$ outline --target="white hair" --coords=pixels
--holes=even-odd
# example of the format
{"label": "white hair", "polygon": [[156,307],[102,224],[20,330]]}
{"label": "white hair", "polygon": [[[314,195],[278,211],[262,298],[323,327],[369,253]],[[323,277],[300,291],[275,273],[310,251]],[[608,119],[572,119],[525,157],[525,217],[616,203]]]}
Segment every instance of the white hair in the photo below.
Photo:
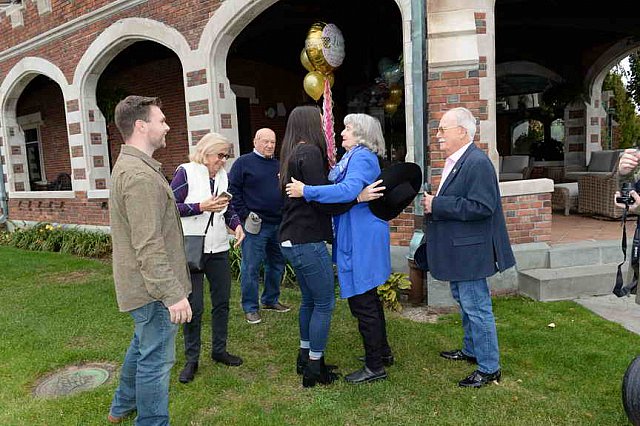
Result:
{"label": "white hair", "polygon": [[353,135],[357,140],[359,145],[366,147],[374,153],[380,156],[384,156],[385,152],[385,143],[381,125],[378,119],[369,115],[360,113],[348,114],[344,119],[343,124],[351,126]]}
{"label": "white hair", "polygon": [[476,131],[476,119],[471,112],[471,111],[466,108],[462,107],[458,107],[448,110],[455,116],[456,120],[456,124],[462,127],[466,130],[469,137],[469,142],[473,142]]}

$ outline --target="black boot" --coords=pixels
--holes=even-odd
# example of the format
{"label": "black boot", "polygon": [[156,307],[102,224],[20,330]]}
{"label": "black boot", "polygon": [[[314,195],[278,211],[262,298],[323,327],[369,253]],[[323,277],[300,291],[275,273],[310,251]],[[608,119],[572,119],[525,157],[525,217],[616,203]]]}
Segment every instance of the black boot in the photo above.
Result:
{"label": "black boot", "polygon": [[198,362],[187,362],[184,367],[179,376],[179,382],[184,383],[188,383],[192,381],[198,369]]}
{"label": "black boot", "polygon": [[[297,374],[302,375],[306,366],[309,361],[309,348],[299,348],[299,351],[296,363],[296,368]],[[336,370],[338,367],[337,365],[325,364],[326,368],[330,371]]]}
{"label": "black boot", "polygon": [[310,359],[303,372],[303,387],[313,387],[316,383],[325,384],[329,384],[335,381],[339,378],[339,375],[331,371],[326,365],[323,356],[321,359],[317,360]]}
{"label": "black boot", "polygon": [[296,363],[296,370],[298,375],[302,375],[307,364],[308,364],[309,360],[309,349],[307,348],[299,348],[299,351]]}

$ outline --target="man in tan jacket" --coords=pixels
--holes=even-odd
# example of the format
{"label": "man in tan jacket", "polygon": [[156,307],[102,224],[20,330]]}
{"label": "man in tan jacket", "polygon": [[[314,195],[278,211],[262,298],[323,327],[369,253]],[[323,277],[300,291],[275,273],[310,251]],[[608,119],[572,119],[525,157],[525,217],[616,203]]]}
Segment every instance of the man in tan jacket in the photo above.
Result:
{"label": "man in tan jacket", "polygon": [[185,255],[181,225],[172,191],[160,169],[161,164],[151,157],[155,150],[166,146],[165,137],[169,129],[157,98],[130,96],[117,104],[115,111],[115,122],[125,141],[112,172],[112,184],[109,203],[111,232],[113,245],[113,273],[119,310],[130,313],[134,321],[134,334],[122,365],[119,385],[113,398],[108,419],[110,423],[118,423],[137,410],[136,424],[169,425],[168,406],[170,371],[175,361],[175,339],[179,324],[191,321],[192,312],[187,297],[192,290]]}

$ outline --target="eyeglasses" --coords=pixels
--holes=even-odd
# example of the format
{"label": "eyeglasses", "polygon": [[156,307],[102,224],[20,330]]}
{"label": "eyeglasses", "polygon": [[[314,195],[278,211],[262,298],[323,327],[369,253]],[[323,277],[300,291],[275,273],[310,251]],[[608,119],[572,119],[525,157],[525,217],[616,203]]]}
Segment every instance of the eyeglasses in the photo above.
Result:
{"label": "eyeglasses", "polygon": [[230,158],[230,155],[228,154],[222,153],[218,153],[217,155],[218,159],[223,160],[221,159],[225,159],[225,160]]}
{"label": "eyeglasses", "polygon": [[438,127],[437,131],[439,132],[437,133],[442,133],[447,130],[460,127],[462,126],[458,125],[454,125],[456,126],[442,127]]}

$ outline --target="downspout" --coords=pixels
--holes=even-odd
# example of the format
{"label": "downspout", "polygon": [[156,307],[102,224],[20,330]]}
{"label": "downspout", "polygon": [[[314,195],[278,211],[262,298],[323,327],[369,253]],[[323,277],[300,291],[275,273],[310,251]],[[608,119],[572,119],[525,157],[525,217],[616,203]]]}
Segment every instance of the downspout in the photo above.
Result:
{"label": "downspout", "polygon": [[[413,102],[413,110],[414,162],[419,165],[423,172],[424,189],[430,190],[431,172],[429,150],[428,113],[427,80],[428,75],[427,28],[427,0],[411,0],[412,13],[411,18],[412,74],[413,90],[412,94]],[[413,259],[414,254],[423,237],[422,230],[416,229],[410,243],[409,259]],[[420,216],[424,214],[421,202],[422,196],[417,196],[414,202],[414,216]]]}
{"label": "downspout", "polygon": [[8,218],[8,199],[4,182],[4,177],[3,166],[0,161],[0,208],[2,211],[0,214],[0,225],[4,224]]}
{"label": "downspout", "polygon": [[[411,30],[412,64],[411,68],[413,87],[412,97],[413,103],[413,114],[414,162],[419,165],[423,172],[423,190],[430,191],[431,173],[429,150],[428,115],[427,78],[428,74],[427,9],[427,0],[411,0]],[[424,292],[427,276],[416,265],[414,259],[415,251],[422,242],[424,235],[424,224],[421,229],[415,229],[410,242],[408,255],[409,277],[412,285],[409,294],[409,302],[416,305],[421,305],[425,300]],[[422,198],[419,194],[414,201],[414,217],[422,217],[424,213],[421,202]]]}

